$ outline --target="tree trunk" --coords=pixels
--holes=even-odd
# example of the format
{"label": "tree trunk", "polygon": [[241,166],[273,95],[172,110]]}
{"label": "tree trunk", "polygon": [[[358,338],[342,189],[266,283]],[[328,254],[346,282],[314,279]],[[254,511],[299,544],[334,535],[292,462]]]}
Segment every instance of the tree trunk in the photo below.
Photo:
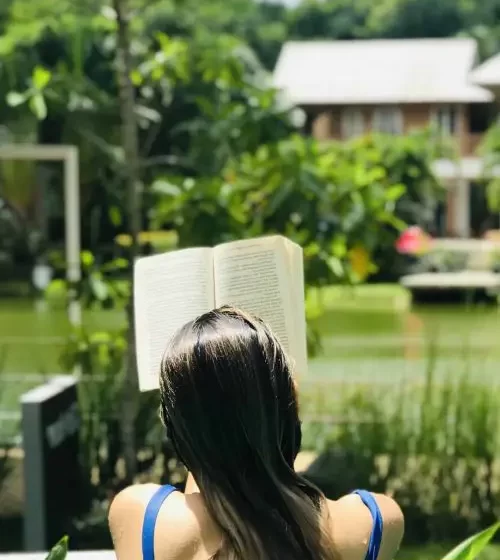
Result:
{"label": "tree trunk", "polygon": [[[127,192],[128,224],[132,241],[130,258],[132,263],[138,254],[138,237],[141,227],[141,190],[139,162],[138,131],[135,112],[135,91],[130,78],[132,67],[130,48],[129,25],[127,0],[113,0],[117,21],[117,57],[121,121],[122,119],[122,142],[124,153],[124,167]],[[126,356],[123,390],[121,425],[123,449],[125,463],[126,481],[131,482],[136,472],[137,464],[137,457],[135,427],[135,419],[137,415],[139,398],[136,367],[134,325],[133,286],[127,308],[128,334],[128,348]]]}

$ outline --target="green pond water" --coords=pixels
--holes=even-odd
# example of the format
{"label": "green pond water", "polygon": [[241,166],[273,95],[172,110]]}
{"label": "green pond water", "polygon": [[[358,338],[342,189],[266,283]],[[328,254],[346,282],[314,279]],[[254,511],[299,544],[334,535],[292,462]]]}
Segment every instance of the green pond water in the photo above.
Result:
{"label": "green pond water", "polygon": [[[437,358],[436,370],[444,375],[459,375],[465,372],[479,380],[493,382],[500,378],[500,313],[497,307],[415,307],[402,311],[395,311],[388,306],[387,310],[373,310],[361,308],[330,310],[313,323],[322,336],[323,352],[311,360],[308,380],[348,380],[366,382],[391,382],[402,378],[420,376],[424,374],[429,354],[432,348]],[[62,373],[58,358],[70,328],[65,310],[51,308],[42,302],[23,300],[0,300],[0,378],[1,382],[0,403],[5,409],[6,401],[18,400],[15,396],[35,383],[40,374]],[[106,329],[120,326],[125,319],[121,311],[100,311],[84,312],[84,325],[90,329]]]}

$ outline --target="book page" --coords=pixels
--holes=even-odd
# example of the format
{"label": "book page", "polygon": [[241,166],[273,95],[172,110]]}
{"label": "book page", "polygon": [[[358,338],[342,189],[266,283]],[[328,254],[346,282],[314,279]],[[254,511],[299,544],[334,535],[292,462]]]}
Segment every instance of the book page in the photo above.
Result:
{"label": "book page", "polygon": [[134,268],[134,297],[136,349],[140,391],[144,391],[158,388],[160,364],[168,342],[175,332],[187,322],[214,308],[213,250],[208,248],[192,248],[141,258],[136,261]]}
{"label": "book page", "polygon": [[286,239],[287,250],[289,259],[290,274],[293,279],[292,286],[294,291],[293,295],[292,308],[295,315],[294,320],[297,336],[294,351],[296,356],[297,372],[300,376],[307,374],[308,367],[307,336],[307,330],[305,300],[304,256],[302,247],[288,239]]}
{"label": "book page", "polygon": [[280,236],[265,237],[222,244],[214,249],[215,300],[217,307],[227,304],[235,306],[258,316],[269,325],[299,369],[304,369],[302,352],[296,353],[297,343],[297,335],[294,324],[295,313],[292,308],[295,290],[292,286],[293,281],[291,277],[290,264],[286,248],[285,239]]}

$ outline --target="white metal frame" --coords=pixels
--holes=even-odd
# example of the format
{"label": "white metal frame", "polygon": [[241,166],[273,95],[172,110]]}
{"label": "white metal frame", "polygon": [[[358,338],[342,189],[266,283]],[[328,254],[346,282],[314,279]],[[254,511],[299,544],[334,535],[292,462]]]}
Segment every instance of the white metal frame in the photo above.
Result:
{"label": "white metal frame", "polygon": [[[79,155],[77,147],[69,145],[4,144],[0,146],[0,159],[7,160],[52,161],[59,161],[63,163],[64,175],[65,232],[66,277],[69,282],[78,282],[81,278],[80,253],[81,249],[80,224],[80,195],[79,172]],[[71,325],[77,326],[81,324],[81,309],[79,301],[70,301],[68,308],[68,314]]]}

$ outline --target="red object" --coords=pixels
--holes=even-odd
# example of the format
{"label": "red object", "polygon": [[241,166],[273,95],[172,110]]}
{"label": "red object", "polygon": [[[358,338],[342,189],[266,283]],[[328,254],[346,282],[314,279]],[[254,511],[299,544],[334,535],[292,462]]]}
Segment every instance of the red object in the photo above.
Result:
{"label": "red object", "polygon": [[395,247],[398,252],[404,254],[417,254],[422,252],[428,244],[429,238],[425,232],[418,226],[411,226],[402,233],[396,242]]}

